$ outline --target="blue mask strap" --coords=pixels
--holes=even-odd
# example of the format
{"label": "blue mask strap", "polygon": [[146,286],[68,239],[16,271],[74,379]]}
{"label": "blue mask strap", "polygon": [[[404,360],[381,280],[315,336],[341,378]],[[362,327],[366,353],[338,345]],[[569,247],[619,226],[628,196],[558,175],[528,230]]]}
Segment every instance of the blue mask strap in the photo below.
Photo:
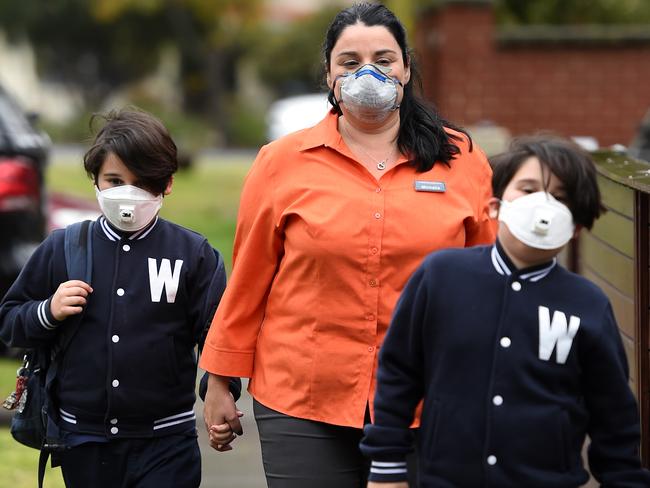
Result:
{"label": "blue mask strap", "polygon": [[368,74],[383,82],[390,79],[396,84],[403,85],[397,78],[391,78],[383,73],[379,73],[373,69],[369,68],[362,68],[358,71],[351,74],[355,76],[355,78],[359,78],[360,76]]}
{"label": "blue mask strap", "polygon": [[337,76],[334,80],[334,85],[339,79],[354,76],[355,79],[361,76],[368,74],[380,81],[383,82],[390,79],[392,81],[396,84],[403,86],[401,82],[396,78],[392,78],[380,72],[379,73],[376,71],[381,71],[377,68],[373,69],[369,68],[365,68],[364,66],[375,66],[373,65],[364,65],[356,71],[343,74]]}
{"label": "blue mask strap", "polygon": [[380,73],[378,73],[374,70],[370,68],[363,68],[358,71],[352,74],[356,77],[354,78],[359,78],[359,77],[367,74],[371,75],[380,81],[384,82],[389,78],[385,75]]}

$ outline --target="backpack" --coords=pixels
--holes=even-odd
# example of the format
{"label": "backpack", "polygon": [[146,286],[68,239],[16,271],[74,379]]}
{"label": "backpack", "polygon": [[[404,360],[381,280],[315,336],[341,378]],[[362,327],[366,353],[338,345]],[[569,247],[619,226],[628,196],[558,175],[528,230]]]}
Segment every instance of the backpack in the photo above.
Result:
{"label": "backpack", "polygon": [[[10,431],[16,441],[29,447],[41,450],[39,462],[39,487],[41,487],[49,452],[64,449],[56,436],[48,436],[48,419],[49,391],[58,369],[62,357],[78,328],[83,316],[83,311],[69,323],[61,327],[57,340],[53,346],[28,349],[25,354],[22,367],[18,370],[16,390],[5,400],[4,407],[15,411],[11,423]],[[90,284],[92,276],[92,234],[93,222],[88,220],[70,225],[65,229],[64,244],[65,261],[68,279],[80,279]]]}

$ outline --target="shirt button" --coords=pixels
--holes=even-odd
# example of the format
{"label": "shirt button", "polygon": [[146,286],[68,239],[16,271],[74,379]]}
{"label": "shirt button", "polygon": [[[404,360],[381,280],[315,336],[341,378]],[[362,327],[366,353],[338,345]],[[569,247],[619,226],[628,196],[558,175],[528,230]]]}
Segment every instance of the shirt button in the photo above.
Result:
{"label": "shirt button", "polygon": [[520,291],[522,288],[522,284],[516,281],[511,284],[511,286],[512,290],[516,291]]}
{"label": "shirt button", "polygon": [[118,288],[116,292],[118,296],[122,297],[125,293],[124,289],[120,288]]}
{"label": "shirt button", "polygon": [[373,321],[375,319],[375,315],[373,314],[367,314],[366,316],[366,320],[371,321]]}
{"label": "shirt button", "polygon": [[378,186],[375,190],[376,193],[380,193],[381,192],[381,188],[379,187]]}
{"label": "shirt button", "polygon": [[118,423],[118,419],[116,418],[112,418],[114,419],[110,419],[110,423],[113,425],[114,425]]}
{"label": "shirt button", "polygon": [[375,351],[374,350],[374,347],[370,346],[369,348],[368,346],[368,351],[371,352]]}
{"label": "shirt button", "polygon": [[497,456],[491,455],[487,457],[487,462],[488,464],[493,466],[494,465],[497,463],[497,458],[495,457]]}
{"label": "shirt button", "polygon": [[377,281],[375,279],[371,279],[369,282],[369,285],[372,287],[376,287],[377,285]]}
{"label": "shirt button", "polygon": [[117,387],[118,387],[120,383],[119,380],[115,379],[112,382],[112,386],[116,388]]}
{"label": "shirt button", "polygon": [[130,245],[126,244],[122,246],[123,251],[127,252],[130,251],[131,248]]}
{"label": "shirt button", "polygon": [[113,343],[115,343],[119,342],[120,338],[118,335],[113,335],[111,339]]}
{"label": "shirt button", "polygon": [[374,216],[376,219],[380,219],[381,218],[381,214],[378,212],[377,211],[374,215]]}
{"label": "shirt button", "polygon": [[113,434],[117,434],[119,431],[120,430],[116,427],[112,427],[110,430],[111,433]]}
{"label": "shirt button", "polygon": [[502,337],[500,340],[500,344],[503,348],[507,348],[510,347],[511,343],[511,339],[508,337]]}
{"label": "shirt button", "polygon": [[503,397],[499,395],[495,395],[492,400],[494,405],[497,406],[499,406],[503,404]]}
{"label": "shirt button", "polygon": [[373,254],[377,254],[378,250],[378,248],[377,247],[373,247],[372,249],[371,247],[371,253]]}

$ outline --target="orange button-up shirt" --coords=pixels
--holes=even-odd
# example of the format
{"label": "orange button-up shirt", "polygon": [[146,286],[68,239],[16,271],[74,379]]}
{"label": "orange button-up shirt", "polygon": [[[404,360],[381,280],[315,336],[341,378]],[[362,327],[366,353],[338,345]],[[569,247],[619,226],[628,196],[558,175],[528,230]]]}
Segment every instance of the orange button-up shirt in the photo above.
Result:
{"label": "orange button-up shirt", "polygon": [[261,149],[245,181],[241,197],[235,240],[232,275],[208,334],[199,366],[218,375],[250,377],[249,391],[261,404],[289,415],[343,426],[362,427],[367,403],[374,397],[377,352],[385,335],[394,306],[409,276],[430,251],[494,242],[494,226],[488,219],[487,205],[491,192],[491,171],[485,157],[477,147],[470,153],[466,140],[456,142],[463,152],[449,166],[437,162],[429,172],[419,173],[403,158],[377,181],[350,151],[337,130],[337,115],[330,113],[317,125],[270,143]]}

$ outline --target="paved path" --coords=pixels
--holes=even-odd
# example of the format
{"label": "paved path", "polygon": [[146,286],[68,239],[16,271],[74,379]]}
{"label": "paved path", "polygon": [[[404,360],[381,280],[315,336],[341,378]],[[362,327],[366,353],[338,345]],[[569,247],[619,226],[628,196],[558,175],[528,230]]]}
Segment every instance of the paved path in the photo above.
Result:
{"label": "paved path", "polygon": [[[199,432],[199,441],[202,454],[202,469],[203,473],[201,486],[207,488],[266,488],[263,470],[257,430],[252,411],[252,400],[247,391],[243,391],[240,399],[237,403],[238,408],[244,412],[244,416],[241,420],[244,432],[243,436],[235,440],[232,451],[221,453],[214,450],[209,446],[202,418],[203,403],[199,398],[195,407],[197,415],[197,425]],[[244,383],[243,390],[246,386],[246,379]]]}

